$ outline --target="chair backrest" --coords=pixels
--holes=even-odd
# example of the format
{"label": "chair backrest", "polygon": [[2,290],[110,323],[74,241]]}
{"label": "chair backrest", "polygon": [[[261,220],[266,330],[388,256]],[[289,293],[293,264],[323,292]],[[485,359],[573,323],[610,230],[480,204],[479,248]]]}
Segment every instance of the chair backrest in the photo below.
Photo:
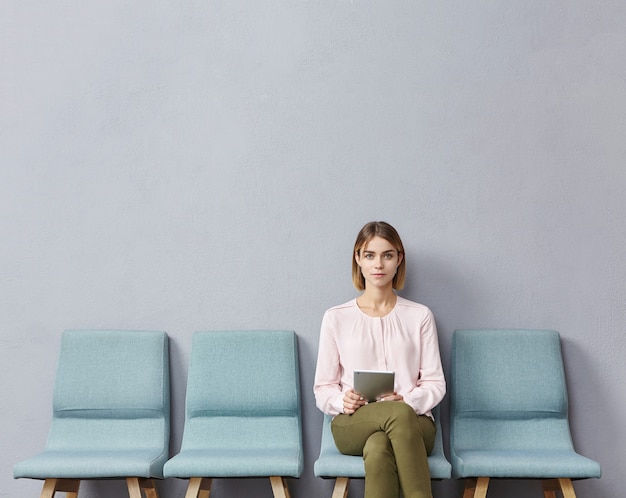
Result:
{"label": "chair backrest", "polygon": [[514,448],[554,448],[556,444],[571,448],[571,440],[567,418],[568,404],[564,370],[562,360],[559,335],[556,331],[544,330],[489,330],[456,330],[453,337],[451,372],[451,403],[450,432],[451,450],[467,448],[497,449],[501,447]]}
{"label": "chair backrest", "polygon": [[113,330],[75,330],[63,332],[53,395],[53,419],[46,447],[50,450],[59,449],[152,449],[163,448],[166,459],[169,439],[170,401],[168,340],[166,332]]}
{"label": "chair backrest", "polygon": [[193,336],[186,397],[186,418],[183,442],[183,449],[204,448],[265,448],[269,443],[273,447],[284,445],[290,447],[297,441],[301,445],[300,400],[299,369],[296,334],[292,331],[274,330],[252,331],[222,331],[196,332]]}

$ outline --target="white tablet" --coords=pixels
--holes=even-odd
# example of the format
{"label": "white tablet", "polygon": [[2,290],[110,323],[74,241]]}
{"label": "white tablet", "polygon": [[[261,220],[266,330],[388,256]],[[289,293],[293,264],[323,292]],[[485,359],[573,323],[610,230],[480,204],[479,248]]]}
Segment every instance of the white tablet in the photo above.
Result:
{"label": "white tablet", "polygon": [[354,390],[369,402],[375,401],[383,395],[394,393],[394,381],[395,375],[393,371],[354,370]]}

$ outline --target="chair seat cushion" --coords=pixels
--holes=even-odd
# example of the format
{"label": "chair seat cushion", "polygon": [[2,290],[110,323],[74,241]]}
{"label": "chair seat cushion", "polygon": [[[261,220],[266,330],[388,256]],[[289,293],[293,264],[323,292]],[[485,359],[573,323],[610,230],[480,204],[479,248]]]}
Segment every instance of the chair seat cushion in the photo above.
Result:
{"label": "chair seat cushion", "polygon": [[85,479],[139,477],[152,478],[162,478],[162,468],[167,456],[161,449],[136,449],[132,450],[48,450],[18,463],[14,467],[14,478],[32,478],[37,479],[58,478]]}
{"label": "chair seat cushion", "polygon": [[303,461],[303,455],[299,449],[269,449],[248,449],[244,450],[224,449],[191,449],[182,451],[167,462],[164,468],[165,477],[189,478],[194,477],[265,477],[272,476],[299,477],[302,471]]}
{"label": "chair seat cushion", "polygon": [[[338,476],[352,478],[365,478],[365,472],[364,464],[362,456],[355,456],[345,455],[341,453],[335,448],[325,448],[321,453],[319,457],[314,464],[314,472],[315,476],[325,478],[333,478]],[[430,474],[432,479],[448,479],[451,475],[451,465],[445,457],[445,456],[436,450],[428,457]]]}
{"label": "chair seat cushion", "polygon": [[315,476],[320,477],[332,478],[338,476],[352,478],[362,478],[366,475],[362,456],[351,456],[342,454],[337,451],[326,451],[321,454],[314,464],[314,472]]}
{"label": "chair seat cushion", "polygon": [[599,463],[569,450],[497,450],[491,449],[489,450],[457,450],[456,455],[453,459],[454,478],[487,476],[497,478],[569,478],[573,479],[600,478],[601,470]]}

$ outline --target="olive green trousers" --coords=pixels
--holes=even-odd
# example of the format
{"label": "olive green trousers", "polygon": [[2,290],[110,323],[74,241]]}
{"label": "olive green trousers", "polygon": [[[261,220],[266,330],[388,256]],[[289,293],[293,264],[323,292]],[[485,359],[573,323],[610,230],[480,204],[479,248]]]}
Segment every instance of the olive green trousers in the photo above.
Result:
{"label": "olive green trousers", "polygon": [[418,416],[409,405],[401,401],[384,401],[366,404],[351,415],[342,414],[335,416],[330,427],[337,447],[342,454],[363,456],[365,468],[365,498],[400,498],[400,490],[405,498],[432,498],[431,484],[427,456],[433,449],[436,430],[434,422],[428,416]]}

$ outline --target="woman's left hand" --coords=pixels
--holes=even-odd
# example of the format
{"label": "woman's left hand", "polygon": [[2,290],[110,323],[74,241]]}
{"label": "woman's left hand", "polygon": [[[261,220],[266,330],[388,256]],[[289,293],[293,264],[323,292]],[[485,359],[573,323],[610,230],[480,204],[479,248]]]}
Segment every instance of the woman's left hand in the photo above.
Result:
{"label": "woman's left hand", "polygon": [[376,401],[404,401],[402,394],[394,393],[393,394],[389,394],[381,397]]}

